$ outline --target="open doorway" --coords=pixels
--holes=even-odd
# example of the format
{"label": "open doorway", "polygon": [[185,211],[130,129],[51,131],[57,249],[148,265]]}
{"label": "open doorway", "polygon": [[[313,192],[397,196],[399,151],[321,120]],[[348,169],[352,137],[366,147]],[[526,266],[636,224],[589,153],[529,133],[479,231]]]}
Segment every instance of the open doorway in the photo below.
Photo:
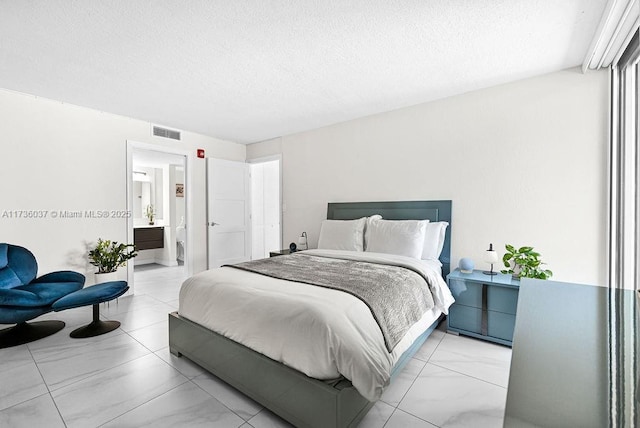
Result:
{"label": "open doorway", "polygon": [[281,170],[279,157],[271,157],[250,161],[251,191],[251,219],[252,241],[252,259],[259,259],[268,257],[270,251],[277,251],[282,248],[281,223]]}
{"label": "open doorway", "polygon": [[[188,206],[185,196],[188,192],[187,183],[187,157],[183,154],[165,151],[160,147],[150,147],[129,143],[128,154],[130,160],[129,195],[129,209],[131,216],[129,223],[129,240],[136,245],[138,256],[130,261],[128,273],[129,283],[137,294],[149,294],[147,288],[157,286],[156,278],[161,277],[165,284],[169,278],[179,285],[188,275],[189,259],[187,225]],[[168,295],[173,295],[175,290],[166,290]],[[155,294],[164,290],[152,290]]]}

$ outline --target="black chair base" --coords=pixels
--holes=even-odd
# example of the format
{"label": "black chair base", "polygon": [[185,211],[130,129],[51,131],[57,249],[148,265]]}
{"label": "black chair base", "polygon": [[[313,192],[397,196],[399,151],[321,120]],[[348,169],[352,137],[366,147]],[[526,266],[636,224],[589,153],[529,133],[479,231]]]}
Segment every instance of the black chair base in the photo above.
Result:
{"label": "black chair base", "polygon": [[0,331],[0,349],[16,346],[32,342],[49,336],[61,330],[65,327],[65,323],[62,321],[50,320],[52,321],[40,321],[29,323],[24,322]]}
{"label": "black chair base", "polygon": [[121,325],[119,321],[103,321],[99,319],[99,304],[95,304],[93,307],[93,321],[89,324],[75,330],[70,333],[70,337],[75,338],[86,338],[101,335],[112,331],[116,329]]}

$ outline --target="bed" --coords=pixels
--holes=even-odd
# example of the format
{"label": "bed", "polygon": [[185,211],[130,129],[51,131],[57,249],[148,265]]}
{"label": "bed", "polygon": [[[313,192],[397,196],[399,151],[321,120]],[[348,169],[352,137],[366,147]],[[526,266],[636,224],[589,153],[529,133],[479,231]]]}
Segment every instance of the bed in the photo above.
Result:
{"label": "bed", "polygon": [[[171,353],[178,356],[185,356],[291,423],[300,427],[349,427],[357,425],[374,403],[371,398],[374,392],[366,391],[361,385],[359,391],[352,382],[343,377],[319,380],[304,373],[307,369],[296,370],[294,365],[286,365],[206,327],[204,321],[194,322],[192,315],[187,316],[187,299],[197,301],[201,296],[181,293],[181,306],[185,299],[185,312],[182,316],[177,312],[169,314],[169,340]],[[427,219],[433,222],[449,222],[439,258],[442,276],[446,276],[450,269],[451,201],[410,201],[406,202],[382,202],[332,203],[328,205],[327,220],[353,220],[378,214],[387,220],[418,220]],[[420,320],[424,325],[401,338],[402,347],[395,348],[389,373],[391,378],[395,377],[421,346],[438,324],[445,310],[432,310]],[[232,268],[225,268],[228,275],[237,275]],[[260,340],[261,334],[256,334],[256,340]]]}

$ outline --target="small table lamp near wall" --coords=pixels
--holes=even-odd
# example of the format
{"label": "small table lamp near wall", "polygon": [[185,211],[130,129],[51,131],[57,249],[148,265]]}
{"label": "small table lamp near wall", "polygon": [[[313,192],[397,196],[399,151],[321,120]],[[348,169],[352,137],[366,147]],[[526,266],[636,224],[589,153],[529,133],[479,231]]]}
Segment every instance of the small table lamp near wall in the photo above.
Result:
{"label": "small table lamp near wall", "polygon": [[493,270],[493,264],[498,262],[499,260],[497,252],[493,249],[493,246],[491,242],[489,248],[485,253],[484,258],[485,263],[490,263],[491,267],[490,271],[483,271],[484,274],[491,275],[495,275],[498,273]]}
{"label": "small table lamp near wall", "polygon": [[299,249],[303,250],[307,250],[308,248],[308,241],[307,234],[306,232],[302,232],[302,233],[298,240]]}

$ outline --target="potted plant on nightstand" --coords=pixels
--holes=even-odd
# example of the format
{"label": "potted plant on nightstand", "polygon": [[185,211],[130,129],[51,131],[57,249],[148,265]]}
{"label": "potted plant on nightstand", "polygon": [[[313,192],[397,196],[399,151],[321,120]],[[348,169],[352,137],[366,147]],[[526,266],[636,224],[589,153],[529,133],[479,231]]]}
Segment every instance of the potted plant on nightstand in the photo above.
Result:
{"label": "potted plant on nightstand", "polygon": [[540,254],[534,251],[533,247],[527,246],[521,247],[517,249],[513,246],[508,244],[505,247],[507,251],[503,257],[503,262],[506,268],[502,273],[511,274],[515,279],[522,278],[533,278],[546,280],[553,275],[552,271],[542,268],[543,263],[540,258]]}
{"label": "potted plant on nightstand", "polygon": [[99,238],[96,247],[90,251],[88,256],[90,263],[98,268],[98,272],[95,273],[95,284],[118,280],[117,271],[119,267],[126,265],[127,261],[137,256],[138,254],[133,244],[125,244]]}

